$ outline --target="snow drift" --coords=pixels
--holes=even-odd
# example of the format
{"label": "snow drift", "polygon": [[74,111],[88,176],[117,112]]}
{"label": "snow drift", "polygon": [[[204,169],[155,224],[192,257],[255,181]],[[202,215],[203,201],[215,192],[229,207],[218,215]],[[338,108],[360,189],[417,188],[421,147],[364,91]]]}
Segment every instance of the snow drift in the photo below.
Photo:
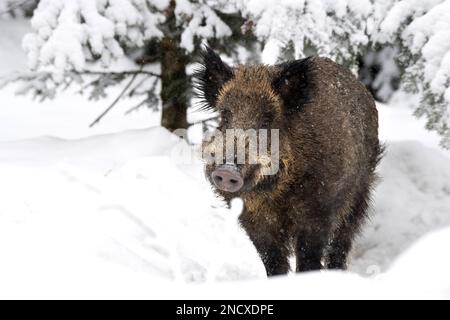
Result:
{"label": "snow drift", "polygon": [[[201,163],[184,164],[179,162],[179,155],[191,148],[161,128],[138,130],[92,137],[88,136],[146,127],[159,123],[159,116],[147,108],[123,118],[128,105],[118,106],[101,125],[91,130],[87,125],[115,98],[114,94],[102,102],[87,102],[85,97],[66,92],[56,99],[41,104],[13,95],[14,87],[0,90],[2,104],[0,108],[0,243],[0,298],[275,298],[450,298],[449,255],[450,229],[434,231],[450,224],[450,153],[438,150],[438,136],[423,129],[424,122],[411,117],[412,110],[419,104],[400,95],[392,100],[389,106],[379,105],[381,139],[388,142],[387,154],[380,167],[381,182],[374,195],[372,218],[357,243],[352,256],[349,274],[328,272],[282,277],[266,281],[263,267],[251,243],[235,223],[241,204],[237,201],[231,210],[225,208],[212,194],[202,175]],[[0,76],[25,68],[25,55],[18,45],[29,28],[27,21],[1,21]],[[273,48],[264,52],[268,59],[275,59]],[[276,47],[277,43],[269,40],[268,46]],[[214,254],[219,246],[221,255]]]}
{"label": "snow drift", "polygon": [[[350,268],[353,273],[323,273],[295,276],[266,281],[264,269],[251,243],[236,222],[242,204],[237,200],[229,210],[213,195],[202,173],[202,163],[198,160],[184,161],[196,151],[163,129],[157,128],[139,130],[75,140],[43,138],[12,142],[0,142],[0,191],[3,196],[0,206],[0,297],[130,297],[149,298],[226,297],[230,298],[399,297],[450,297],[450,279],[446,273],[450,258],[445,248],[450,236],[450,229],[423,240],[392,266],[393,261],[425,233],[450,223],[450,166],[447,158],[437,151],[427,148],[416,142],[392,142],[379,171],[383,179],[375,192],[373,217],[355,248]],[[284,290],[266,290],[272,287]],[[344,282],[347,289],[342,292]]]}

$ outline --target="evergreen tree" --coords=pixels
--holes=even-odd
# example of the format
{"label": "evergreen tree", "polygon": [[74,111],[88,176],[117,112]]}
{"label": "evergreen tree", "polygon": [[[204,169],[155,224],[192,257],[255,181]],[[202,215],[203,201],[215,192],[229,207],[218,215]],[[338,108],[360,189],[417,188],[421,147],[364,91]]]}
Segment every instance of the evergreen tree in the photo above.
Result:
{"label": "evergreen tree", "polygon": [[264,51],[274,51],[276,56],[284,58],[299,58],[316,54],[328,57],[357,71],[361,66],[360,75],[375,95],[383,100],[387,99],[399,85],[403,88],[421,95],[422,103],[416,110],[416,115],[428,117],[427,128],[438,132],[442,137],[442,146],[450,149],[450,0],[314,0],[291,1],[287,0],[246,1],[240,0],[239,4],[243,11],[253,21],[255,34],[265,45]]}
{"label": "evergreen tree", "polygon": [[[41,0],[31,21],[33,32],[25,37],[24,44],[29,59],[30,73],[22,74],[11,80],[26,80],[22,92],[31,92],[43,98],[51,98],[66,87],[78,84],[81,88],[91,90],[90,97],[96,99],[106,97],[107,88],[123,83],[124,89],[118,98],[92,125],[96,124],[117,102],[123,96],[143,96],[142,100],[133,110],[143,106],[162,107],[162,125],[170,130],[188,127],[187,112],[190,103],[191,79],[188,73],[188,66],[195,61],[203,43],[207,41],[220,51],[231,55],[236,54],[238,41],[245,45],[251,43],[251,37],[242,35],[241,26],[244,22],[237,10],[225,1],[201,0]],[[125,57],[135,63],[128,63],[129,68],[111,71],[116,61]]]}
{"label": "evergreen tree", "polygon": [[398,55],[398,62],[403,72],[402,83],[406,90],[420,94],[422,102],[417,108],[415,112],[417,116],[426,116],[428,129],[437,131],[442,137],[441,143],[443,147],[450,148],[450,0],[431,0],[427,1],[413,0],[405,0],[395,1],[391,0],[379,9],[380,4],[375,0],[374,4],[375,8],[384,13],[378,28],[372,35],[373,42],[384,46],[389,45],[396,45],[400,47],[400,51]]}
{"label": "evergreen tree", "polygon": [[[326,56],[352,69],[368,86],[378,99],[386,101],[398,86],[422,96],[422,104],[416,108],[416,115],[427,117],[427,129],[437,131],[442,137],[442,146],[450,148],[450,0],[247,0],[41,0],[32,20],[33,32],[24,39],[24,46],[28,53],[31,72],[17,77],[11,80],[26,80],[21,92],[31,92],[43,98],[54,97],[60,90],[77,83],[84,89],[90,89],[92,98],[100,99],[106,95],[106,88],[120,84],[126,87],[121,96],[142,96],[142,101],[132,110],[143,106],[162,107],[162,125],[171,130],[188,127],[186,113],[191,101],[190,97],[192,85],[189,65],[194,62],[203,42],[207,42],[220,52],[236,58],[239,44],[254,49],[256,37],[264,48],[262,54],[273,62],[313,55]],[[114,62],[124,57],[134,60],[128,69],[113,70]],[[247,57],[252,61],[257,61],[258,49]],[[12,0],[4,0],[3,5],[16,2]]]}
{"label": "evergreen tree", "polygon": [[10,18],[27,17],[31,16],[39,1],[40,0],[0,0],[0,18]]}
{"label": "evergreen tree", "polygon": [[241,0],[239,4],[244,13],[253,21],[255,35],[264,42],[267,49],[279,53],[282,59],[289,58],[300,58],[313,55],[327,56],[337,62],[345,65],[357,71],[358,54],[368,46],[369,38],[367,33],[368,23],[371,12],[371,3],[367,0],[360,0],[356,1],[350,0],[331,1],[325,0],[305,0],[301,1],[275,0],[260,1],[256,0],[245,1]]}

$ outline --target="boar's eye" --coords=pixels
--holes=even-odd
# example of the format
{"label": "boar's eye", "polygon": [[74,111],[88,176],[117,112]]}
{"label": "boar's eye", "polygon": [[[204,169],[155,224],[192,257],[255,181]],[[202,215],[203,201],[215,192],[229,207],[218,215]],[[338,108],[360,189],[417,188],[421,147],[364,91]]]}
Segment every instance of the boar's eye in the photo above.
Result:
{"label": "boar's eye", "polygon": [[268,128],[271,124],[274,118],[273,114],[270,112],[265,112],[262,116],[260,122],[260,127],[263,128]]}

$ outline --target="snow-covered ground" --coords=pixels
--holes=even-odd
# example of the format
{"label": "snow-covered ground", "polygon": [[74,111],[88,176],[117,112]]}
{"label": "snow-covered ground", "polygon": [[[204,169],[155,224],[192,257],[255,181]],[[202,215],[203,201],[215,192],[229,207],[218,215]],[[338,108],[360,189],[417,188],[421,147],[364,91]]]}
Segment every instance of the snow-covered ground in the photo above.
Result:
{"label": "snow-covered ground", "polygon": [[[399,95],[390,106],[380,105],[380,138],[387,143],[387,153],[378,170],[382,179],[375,192],[371,219],[355,246],[348,273],[326,272],[290,276],[266,280],[264,269],[251,243],[236,223],[242,204],[236,199],[231,209],[226,209],[213,195],[203,176],[201,162],[194,156],[191,163],[180,161],[193,153],[193,148],[161,128],[152,126],[158,122],[159,114],[144,110],[127,118],[119,108],[92,131],[87,125],[106,106],[107,102],[89,103],[82,97],[68,94],[54,101],[41,104],[13,95],[13,88],[0,89],[0,192],[3,196],[0,205],[0,297],[77,298],[385,298],[450,298],[450,254],[447,248],[450,240],[450,152],[439,149],[437,136],[423,129],[423,123],[410,115],[409,100]],[[3,50],[5,42],[14,43],[15,30],[8,39],[0,38],[0,70],[11,71],[21,67],[20,49],[12,55]]]}
{"label": "snow-covered ground", "polygon": [[[267,297],[258,288],[264,286],[264,269],[253,247],[235,221],[241,205],[238,200],[230,211],[213,197],[203,175],[200,161],[189,164],[179,163],[180,155],[189,151],[190,147],[160,127],[75,140],[65,140],[47,137],[0,143],[0,191],[4,196],[0,204],[0,252],[2,259],[0,270],[0,296],[51,297],[179,297],[231,297],[239,289],[239,297],[305,298],[321,297],[398,297],[406,294],[410,297],[450,297],[450,280],[447,273],[450,258],[447,250],[450,228],[430,238],[393,265],[396,258],[428,232],[450,225],[450,161],[438,151],[426,147],[416,141],[394,142],[389,144],[388,152],[379,170],[383,179],[376,191],[373,218],[355,247],[350,270],[357,274],[329,274],[298,276],[273,281],[267,286],[282,287],[286,290],[280,297],[266,289]],[[343,293],[335,287],[345,281],[347,289]],[[369,281],[362,279],[374,275]]]}

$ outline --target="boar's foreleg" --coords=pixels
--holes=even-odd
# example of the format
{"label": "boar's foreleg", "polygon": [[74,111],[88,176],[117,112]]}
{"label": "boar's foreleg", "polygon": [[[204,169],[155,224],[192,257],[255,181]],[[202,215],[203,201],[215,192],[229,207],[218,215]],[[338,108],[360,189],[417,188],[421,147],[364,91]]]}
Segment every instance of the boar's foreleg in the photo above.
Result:
{"label": "boar's foreleg", "polygon": [[327,218],[323,215],[317,215],[311,218],[304,217],[301,226],[300,224],[294,241],[294,245],[296,257],[296,272],[302,272],[319,270],[323,268],[322,259],[330,237],[331,228]]}
{"label": "boar's foreleg", "polygon": [[241,224],[244,229],[253,243],[265,267],[268,276],[287,274],[290,270],[289,259],[289,239],[285,232],[279,232],[284,228],[276,223],[269,223],[261,221],[253,213],[245,212],[241,215],[240,220]]}

